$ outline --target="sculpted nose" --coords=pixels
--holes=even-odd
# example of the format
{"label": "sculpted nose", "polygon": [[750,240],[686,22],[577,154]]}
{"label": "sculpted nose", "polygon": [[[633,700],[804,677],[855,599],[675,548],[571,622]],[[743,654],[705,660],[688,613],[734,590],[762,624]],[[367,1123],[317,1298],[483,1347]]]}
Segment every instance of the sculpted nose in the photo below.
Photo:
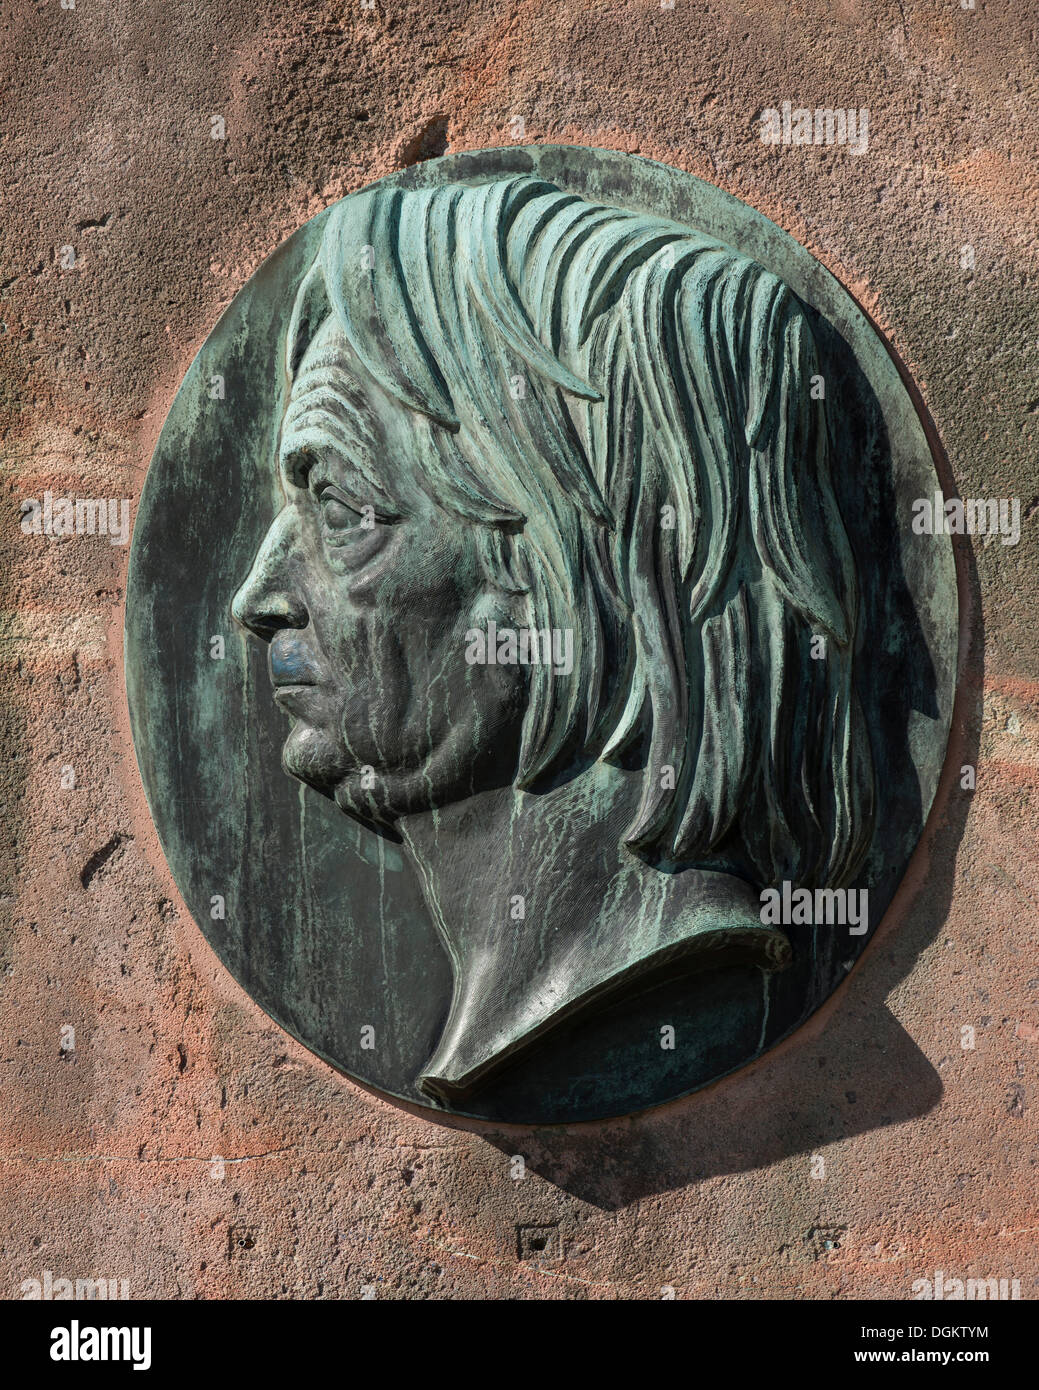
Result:
{"label": "sculpted nose", "polygon": [[232,616],[237,623],[260,638],[269,641],[282,627],[302,628],[308,626],[309,614],[294,586],[287,580],[288,562],[291,548],[287,519],[284,514],[275,521],[255,558],[250,573],[234,597],[231,607]]}

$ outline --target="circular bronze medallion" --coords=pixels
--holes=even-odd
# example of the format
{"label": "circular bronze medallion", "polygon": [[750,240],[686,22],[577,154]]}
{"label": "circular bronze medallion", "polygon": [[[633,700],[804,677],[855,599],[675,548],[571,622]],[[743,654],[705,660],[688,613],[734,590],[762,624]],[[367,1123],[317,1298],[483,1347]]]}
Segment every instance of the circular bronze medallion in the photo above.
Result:
{"label": "circular bronze medallion", "polygon": [[159,836],[183,898],[218,956],[257,1003],[308,1048],[358,1081],[414,1103],[498,1121],[562,1122],[625,1114],[697,1089],[756,1058],[801,1024],[848,975],[901,881],[935,795],[950,726],[957,650],[957,595],[951,541],[917,524],[943,505],[925,430],[884,344],[845,290],[789,234],[719,189],[662,165],[605,150],[544,146],[450,155],[380,181],[317,215],[265,262],[215,326],[174,400],[146,480],[132,546],[125,663],[137,758]]}

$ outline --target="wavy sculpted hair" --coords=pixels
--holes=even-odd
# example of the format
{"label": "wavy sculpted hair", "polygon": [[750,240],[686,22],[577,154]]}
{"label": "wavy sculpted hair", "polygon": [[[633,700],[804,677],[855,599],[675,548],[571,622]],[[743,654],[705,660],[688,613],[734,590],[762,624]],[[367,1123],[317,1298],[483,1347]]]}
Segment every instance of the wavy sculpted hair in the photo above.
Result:
{"label": "wavy sculpted hair", "polygon": [[[337,204],[295,302],[287,345],[289,378],[330,316],[376,382],[427,425],[423,484],[440,506],[475,525],[482,564],[500,591],[526,597],[531,626],[575,629],[575,669],[568,680],[532,666],[517,785],[530,790],[590,759],[627,757],[643,767],[641,803],[623,842],[658,865],[706,864],[732,846],[759,882],[839,886],[852,880],[871,839],[874,780],[868,736],[852,683],[858,601],[852,553],[832,489],[825,407],[810,388],[819,368],[806,311],[784,282],[745,255],[675,222],[589,202],[533,176],[415,191],[378,186]],[[322,354],[296,381],[284,428],[301,448],[348,448],[347,405],[358,385]],[[400,516],[390,479],[365,464],[357,501],[385,520]]]}

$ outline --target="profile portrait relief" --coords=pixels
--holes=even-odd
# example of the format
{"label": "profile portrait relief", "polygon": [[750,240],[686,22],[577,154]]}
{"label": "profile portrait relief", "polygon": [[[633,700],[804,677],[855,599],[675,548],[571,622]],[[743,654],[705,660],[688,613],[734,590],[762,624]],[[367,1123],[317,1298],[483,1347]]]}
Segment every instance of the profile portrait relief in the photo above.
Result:
{"label": "profile portrait relief", "polygon": [[392,174],[328,207],[276,248],[219,319],[184,378],[157,443],[134,525],[127,596],[126,678],[135,750],[152,820],[182,899],[211,947],[252,1001],[311,1051],[360,1083],[413,1104],[493,1121],[555,1123],[632,1113],[703,1087],[769,1052],[845,983],[905,880],[940,783],[954,700],[959,609],[951,541],[913,531],[914,501],[938,492],[940,464],[896,361],[848,292],[804,247],[748,205],[678,170],[617,152],[547,145],[450,154]]}
{"label": "profile portrait relief", "polygon": [[858,600],[855,565],[833,489],[825,399],[811,388],[820,375],[811,327],[794,293],[753,260],[679,224],[587,201],[530,175],[411,191],[378,188],[338,206],[294,301],[287,338],[288,401],[275,460],[284,500],[232,605],[236,620],[266,644],[274,699],[289,719],[282,766],[360,823],[400,838],[451,962],[454,990],[442,1035],[419,1080],[422,1091],[450,1102],[464,1098],[564,1021],[660,974],[738,963],[769,973],[788,966],[792,946],[781,926],[762,923],[760,890],[767,885],[834,888],[851,883],[871,841],[874,775],[869,736],[853,685]]}

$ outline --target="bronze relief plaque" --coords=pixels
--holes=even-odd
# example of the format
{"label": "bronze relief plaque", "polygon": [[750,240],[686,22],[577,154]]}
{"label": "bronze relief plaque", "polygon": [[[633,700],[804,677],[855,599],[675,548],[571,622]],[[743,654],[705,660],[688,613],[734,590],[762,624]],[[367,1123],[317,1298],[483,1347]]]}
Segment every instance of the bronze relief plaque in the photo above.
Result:
{"label": "bronze relief plaque", "polygon": [[921,835],[945,756],[955,684],[958,598],[950,539],[913,532],[913,503],[940,490],[924,429],[887,350],[849,295],[800,245],[758,213],[701,181],[641,158],[547,145],[446,156],[376,183],[315,217],[268,259],[225,312],[187,374],[161,434],[138,511],[127,605],[126,669],[136,751],[155,824],[179,889],[210,944],[252,998],[310,1049],[361,1082],[415,1103],[489,1119],[552,1123],[627,1113],[692,1091],[753,1060],[797,1027],[840,985],[881,919]]}

